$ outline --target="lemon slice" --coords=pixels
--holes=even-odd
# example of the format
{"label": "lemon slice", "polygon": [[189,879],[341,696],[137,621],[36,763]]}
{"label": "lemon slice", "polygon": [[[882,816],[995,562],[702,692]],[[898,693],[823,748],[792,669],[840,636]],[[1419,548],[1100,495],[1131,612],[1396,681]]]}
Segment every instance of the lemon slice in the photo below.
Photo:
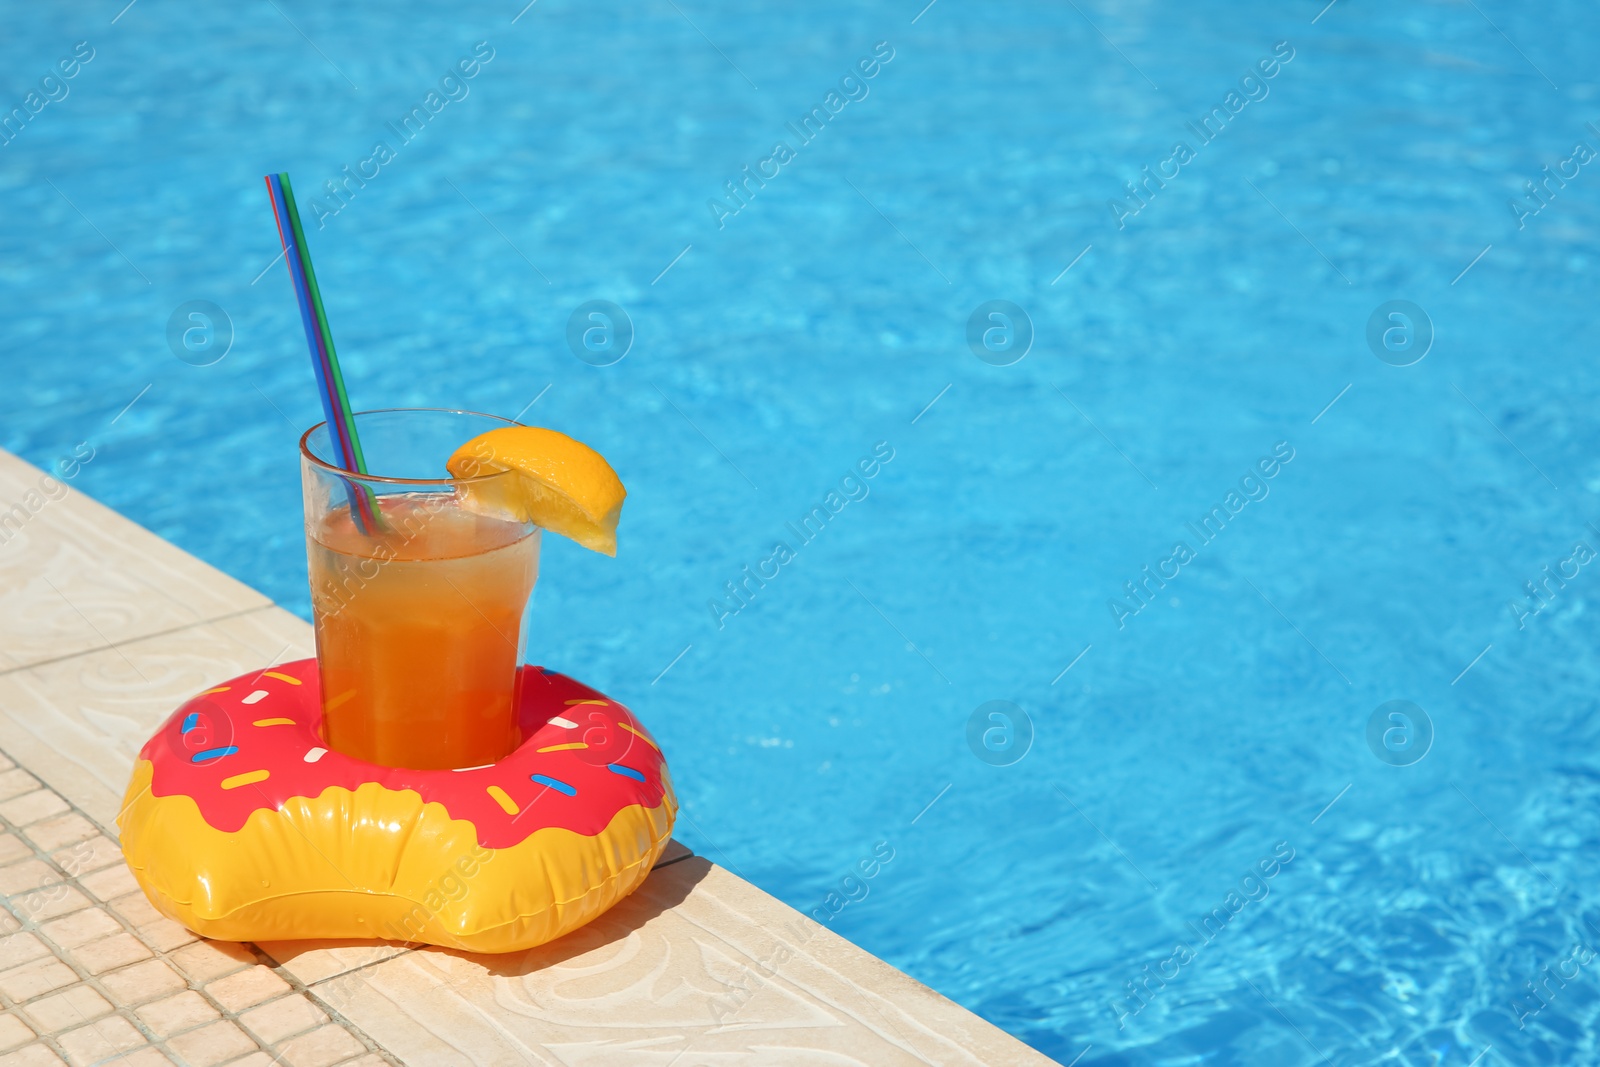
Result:
{"label": "lemon slice", "polygon": [[462,489],[468,506],[481,511],[507,514],[567,537],[592,550],[614,557],[616,553],[616,531],[626,491],[614,470],[599,453],[563,433],[540,427],[510,426],[489,431],[461,445],[446,463],[452,478],[472,478],[513,470],[516,478],[496,478],[484,484],[467,483]]}

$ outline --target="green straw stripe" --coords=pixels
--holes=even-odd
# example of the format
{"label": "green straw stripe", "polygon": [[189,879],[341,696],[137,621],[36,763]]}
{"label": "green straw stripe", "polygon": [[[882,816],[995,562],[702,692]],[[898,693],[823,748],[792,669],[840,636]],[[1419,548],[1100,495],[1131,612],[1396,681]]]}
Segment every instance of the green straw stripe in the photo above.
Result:
{"label": "green straw stripe", "polygon": [[326,351],[334,390],[337,396],[337,407],[345,424],[357,473],[367,473],[364,457],[354,425],[354,420],[323,303],[288,175],[280,172],[279,177],[284,189],[290,224],[294,234],[300,260],[307,283],[308,293]]}

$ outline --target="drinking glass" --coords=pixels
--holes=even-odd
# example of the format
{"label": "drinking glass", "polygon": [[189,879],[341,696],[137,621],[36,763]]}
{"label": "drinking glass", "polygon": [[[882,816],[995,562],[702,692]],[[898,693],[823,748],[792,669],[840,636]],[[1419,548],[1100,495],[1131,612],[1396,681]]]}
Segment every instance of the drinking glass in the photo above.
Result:
{"label": "drinking glass", "polygon": [[428,769],[473,767],[495,763],[519,744],[516,709],[526,610],[537,576],[540,529],[511,515],[486,513],[466,507],[468,485],[474,501],[512,499],[512,471],[456,480],[444,466],[456,448],[484,431],[516,424],[490,415],[439,409],[392,409],[357,413],[354,418],[368,474],[354,474],[338,467],[327,423],[317,424],[300,439],[304,511],[325,743],[332,749],[380,765]]}

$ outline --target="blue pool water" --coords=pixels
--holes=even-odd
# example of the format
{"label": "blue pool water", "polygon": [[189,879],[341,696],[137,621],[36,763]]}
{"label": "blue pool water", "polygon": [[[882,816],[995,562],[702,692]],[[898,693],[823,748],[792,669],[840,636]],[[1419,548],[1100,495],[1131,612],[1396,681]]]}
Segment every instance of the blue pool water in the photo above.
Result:
{"label": "blue pool water", "polygon": [[[1600,212],[1600,117],[1593,5],[1152,2],[811,4],[498,2],[333,9],[296,0],[227,7],[113,0],[84,6],[10,5],[0,46],[4,111],[86,40],[94,52],[0,151],[0,444],[43,466],[90,443],[76,486],[306,615],[295,440],[319,410],[260,175],[289,170],[305,202],[345,168],[368,175],[310,236],[352,393],[360,407],[445,405],[525,417],[588,440],[612,460],[631,490],[615,562],[548,538],[529,647],[637,708],[664,741],[683,795],[683,840],[1065,1064],[1593,1064],[1600,949],[1600,565],[1600,377],[1593,362]],[[568,317],[591,299],[625,308],[636,336],[624,360],[595,367],[567,347]],[[187,301],[218,304],[235,335],[220,363],[175,358],[167,321]],[[966,336],[974,309],[998,299],[1022,309],[1034,335],[1026,358],[977,357]],[[789,529],[837,489],[836,512],[808,542]],[[746,566],[767,572],[746,603],[725,597]],[[819,106],[829,116],[808,142],[788,127]]]}

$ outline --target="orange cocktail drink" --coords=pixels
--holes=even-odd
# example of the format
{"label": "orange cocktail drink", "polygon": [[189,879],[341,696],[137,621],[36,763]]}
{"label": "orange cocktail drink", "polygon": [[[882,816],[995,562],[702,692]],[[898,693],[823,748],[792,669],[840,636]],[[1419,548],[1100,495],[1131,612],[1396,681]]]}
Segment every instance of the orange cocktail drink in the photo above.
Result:
{"label": "orange cocktail drink", "polygon": [[518,524],[476,514],[451,501],[419,495],[379,497],[384,525],[372,535],[362,532],[348,508],[327,515],[307,542],[324,703],[324,731],[330,747],[382,765],[411,767],[463,767],[493,763],[517,745],[513,681],[519,661],[522,615],[537,577],[539,534]]}
{"label": "orange cocktail drink", "polygon": [[311,430],[302,441],[308,560],[327,747],[381,765],[430,769],[480,766],[498,761],[517,747],[516,686],[522,654],[526,608],[537,576],[540,528],[523,516],[482,504],[501,495],[496,481],[516,478],[508,472],[457,480],[445,472],[445,461],[468,438],[509,423],[492,417],[445,411],[387,411],[355,416],[369,471],[387,475],[353,475],[332,465],[326,424]]}

